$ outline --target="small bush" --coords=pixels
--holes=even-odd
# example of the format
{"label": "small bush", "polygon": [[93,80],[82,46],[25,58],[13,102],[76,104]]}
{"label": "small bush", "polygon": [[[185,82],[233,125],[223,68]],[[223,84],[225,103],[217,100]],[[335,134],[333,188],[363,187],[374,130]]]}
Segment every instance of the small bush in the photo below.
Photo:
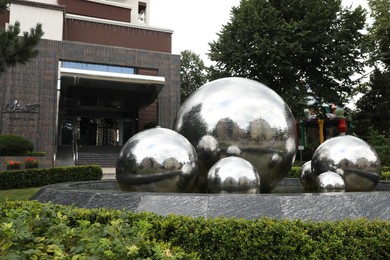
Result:
{"label": "small bush", "polygon": [[0,189],[14,189],[21,188],[38,187],[50,184],[65,182],[82,181],[99,180],[103,177],[102,169],[98,166],[73,166],[71,167],[59,167],[43,169],[32,169],[16,170],[0,172]]}
{"label": "small bush", "polygon": [[286,177],[289,178],[300,178],[301,172],[300,174],[301,166],[292,166],[290,170]]}
{"label": "small bush", "polygon": [[24,155],[29,156],[41,157],[45,156],[46,153],[45,152],[37,151],[29,151]]}
{"label": "small bush", "polygon": [[375,146],[372,148],[374,148],[378,155],[381,161],[381,164],[387,166],[385,165],[390,165],[390,146]]}
{"label": "small bush", "polygon": [[[111,218],[104,222],[90,221],[82,217],[84,213],[88,215],[88,210],[77,210],[70,207],[56,206],[52,204],[42,204],[35,202],[12,203],[8,202],[2,207],[0,218],[0,259],[7,259],[197,259],[196,254],[188,254],[178,247],[173,247],[162,241],[153,240],[152,225],[146,220],[141,218],[130,223],[125,221],[118,212],[107,212],[116,218]],[[96,211],[92,212],[98,215],[108,214],[105,210]]]}
{"label": "small bush", "polygon": [[32,142],[28,140],[23,137],[16,135],[8,134],[10,135],[0,135],[0,156],[20,156],[25,154],[30,151],[31,152],[34,148]]}
{"label": "small bush", "polygon": [[390,181],[390,171],[383,171],[382,173],[381,180],[383,180]]}
{"label": "small bush", "polygon": [[22,162],[17,161],[13,160],[7,160],[5,163],[6,169],[9,170],[20,170],[22,166]]}
{"label": "small bush", "polygon": [[31,169],[38,168],[39,164],[39,162],[36,158],[30,157],[26,157],[28,158],[24,158],[23,162],[25,169]]}

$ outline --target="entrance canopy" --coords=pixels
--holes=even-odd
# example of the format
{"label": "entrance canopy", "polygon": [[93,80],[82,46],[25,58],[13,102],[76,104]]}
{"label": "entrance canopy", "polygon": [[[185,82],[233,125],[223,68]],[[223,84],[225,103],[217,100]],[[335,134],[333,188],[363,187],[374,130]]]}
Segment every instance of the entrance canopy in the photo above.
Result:
{"label": "entrance canopy", "polygon": [[147,106],[155,101],[162,89],[165,83],[165,78],[158,76],[151,76],[118,72],[104,71],[75,68],[60,67],[61,85],[74,86],[85,88],[90,88],[93,92],[93,88],[98,89],[102,89],[115,91],[119,90],[124,91],[128,91],[138,97],[140,106]]}

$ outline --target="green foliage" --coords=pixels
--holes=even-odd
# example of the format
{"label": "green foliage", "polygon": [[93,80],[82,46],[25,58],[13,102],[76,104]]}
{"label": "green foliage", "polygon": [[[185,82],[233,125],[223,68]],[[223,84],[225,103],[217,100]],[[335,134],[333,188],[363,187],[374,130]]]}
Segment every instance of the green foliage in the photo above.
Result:
{"label": "green foliage", "polygon": [[357,101],[356,106],[357,110],[353,117],[353,122],[356,134],[360,136],[367,136],[374,130],[387,137],[390,137],[390,87],[389,89],[390,81],[390,71],[385,71],[383,72],[376,68],[370,77],[370,81],[367,85],[367,89],[362,97]]}
{"label": "green foliage", "polygon": [[382,171],[386,172],[390,172],[390,165],[386,166],[382,166]]}
{"label": "green foliage", "polygon": [[[4,30],[4,28],[0,27],[0,73],[4,72],[8,66],[14,66],[17,64],[24,64],[33,58],[37,56],[38,50],[35,49],[44,33],[43,33],[41,24],[37,24],[35,28],[31,28],[29,32],[23,32],[23,35],[20,37],[19,35],[21,31],[20,28],[20,24],[17,20],[14,25],[9,24],[7,30]],[[10,2],[9,0],[1,1],[0,8],[0,13],[2,13]]]}
{"label": "green foliage", "polygon": [[181,69],[180,73],[181,79],[180,89],[181,97],[182,104],[193,92],[206,83],[207,78],[206,77],[206,67],[200,57],[200,56],[189,50],[185,50],[181,52]]}
{"label": "green foliage", "polygon": [[11,0],[1,0],[0,3],[0,14],[3,14],[4,12],[8,6],[10,4]]}
{"label": "green foliage", "polygon": [[382,171],[381,179],[383,180],[390,181],[390,170],[386,171]]}
{"label": "green foliage", "polygon": [[24,155],[29,156],[41,157],[45,156],[45,152],[37,151],[29,151]]}
{"label": "green foliage", "polygon": [[98,166],[73,166],[71,167],[62,167],[39,169],[32,169],[16,170],[0,172],[0,189],[14,189],[19,188],[38,187],[50,184],[66,182],[79,181],[99,180],[103,177],[102,169]]}
{"label": "green foliage", "polygon": [[390,164],[390,145],[386,146],[375,146],[373,147],[377,153],[381,161],[382,166],[389,166]]}
{"label": "green foliage", "polygon": [[33,151],[34,147],[31,141],[28,140],[23,137],[16,135],[11,134],[8,134],[4,135],[0,135],[0,156],[19,156],[24,155],[28,152],[29,152]]}
{"label": "green foliage", "polygon": [[386,140],[384,135],[380,134],[380,132],[372,127],[369,127],[369,133],[368,131],[367,141],[370,145],[375,146],[386,146]]}
{"label": "green foliage", "polygon": [[288,103],[294,114],[301,112],[306,103],[304,99],[307,95],[308,86],[320,100],[327,103],[336,103],[340,104],[347,99],[352,92],[353,84],[351,77],[354,73],[363,71],[364,65],[363,61],[368,49],[366,38],[362,31],[365,25],[365,10],[359,6],[353,10],[342,7],[340,0],[325,1],[321,0],[300,0],[296,1],[286,0],[249,0],[241,1],[239,6],[232,9],[230,22],[223,26],[218,39],[210,44],[210,59],[216,63],[211,69],[211,79],[227,76],[239,76],[253,79],[261,82],[272,88]]}
{"label": "green foliage", "polygon": [[250,221],[233,219],[215,219],[208,221],[201,218],[193,219],[175,216],[169,216],[161,221],[156,232],[158,237],[181,247],[185,250],[193,250],[201,254],[201,259],[351,259],[384,258],[389,256],[388,250],[390,245],[388,241],[390,222],[359,220],[349,220],[338,222],[323,222],[317,223],[283,220],[276,220],[264,218]]}
{"label": "green foliage", "polygon": [[295,166],[291,167],[291,168],[286,177],[289,178],[300,178],[301,172],[300,174],[301,166]]}
{"label": "green foliage", "polygon": [[390,2],[387,0],[368,0],[368,4],[371,10],[370,14],[373,19],[372,25],[370,26],[369,31],[373,49],[372,50],[372,59],[375,61],[379,59],[382,59],[384,54],[389,54],[390,50]]}
{"label": "green foliage", "polygon": [[153,259],[294,259],[388,259],[390,255],[390,221],[360,219],[352,220],[321,222],[307,222],[263,218],[252,220],[219,218],[209,219],[169,215],[165,217],[149,213],[135,213],[115,210],[97,209],[78,209],[70,207],[28,201],[30,202],[8,202],[0,206],[0,258],[64,258],[92,257],[106,259],[137,259],[149,257]]}
{"label": "green foliage", "polygon": [[91,212],[98,215],[111,214],[112,217],[103,222],[89,220],[81,217],[84,211],[66,207],[56,206],[52,204],[40,204],[36,202],[12,203],[8,202],[2,205],[0,220],[0,258],[9,259],[196,259],[194,254],[187,254],[181,249],[153,239],[152,227],[150,223],[143,219],[128,222],[120,216],[127,215],[117,212],[108,213],[104,210]]}

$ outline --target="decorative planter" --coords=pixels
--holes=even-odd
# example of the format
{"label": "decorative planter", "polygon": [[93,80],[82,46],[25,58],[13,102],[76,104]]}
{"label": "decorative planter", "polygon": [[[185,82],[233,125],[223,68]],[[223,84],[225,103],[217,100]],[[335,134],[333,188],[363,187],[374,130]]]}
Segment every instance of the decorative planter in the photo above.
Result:
{"label": "decorative planter", "polygon": [[39,164],[39,162],[37,158],[28,157],[23,160],[24,162],[25,169],[29,169],[38,168]]}
{"label": "decorative planter", "polygon": [[6,170],[17,170],[21,169],[22,163],[18,161],[9,160],[5,162],[6,168]]}

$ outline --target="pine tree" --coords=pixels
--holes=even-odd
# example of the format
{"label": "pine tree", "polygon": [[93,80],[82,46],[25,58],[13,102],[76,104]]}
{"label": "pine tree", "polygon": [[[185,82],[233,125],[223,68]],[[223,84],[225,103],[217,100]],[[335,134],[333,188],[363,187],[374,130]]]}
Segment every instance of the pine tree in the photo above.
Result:
{"label": "pine tree", "polygon": [[[33,58],[37,56],[38,50],[35,48],[39,42],[44,33],[43,33],[41,24],[37,24],[35,28],[31,28],[29,32],[23,32],[23,36],[17,36],[21,33],[19,21],[13,25],[9,25],[7,29],[0,28],[0,73],[6,71],[7,67],[12,66],[19,64],[24,64]],[[0,0],[0,15],[5,12],[10,0]]]}

